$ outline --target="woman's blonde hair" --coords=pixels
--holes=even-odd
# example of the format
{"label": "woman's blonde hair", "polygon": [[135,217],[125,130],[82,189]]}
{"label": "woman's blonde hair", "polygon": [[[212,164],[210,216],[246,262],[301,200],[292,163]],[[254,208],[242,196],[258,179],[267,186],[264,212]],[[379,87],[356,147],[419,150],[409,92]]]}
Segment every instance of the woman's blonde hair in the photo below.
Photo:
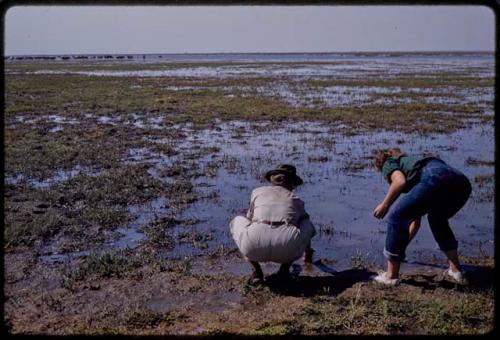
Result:
{"label": "woman's blonde hair", "polygon": [[376,167],[379,171],[381,171],[384,164],[389,157],[397,157],[405,155],[405,154],[401,149],[397,148],[391,148],[389,149],[380,149],[375,152],[375,158],[374,162]]}

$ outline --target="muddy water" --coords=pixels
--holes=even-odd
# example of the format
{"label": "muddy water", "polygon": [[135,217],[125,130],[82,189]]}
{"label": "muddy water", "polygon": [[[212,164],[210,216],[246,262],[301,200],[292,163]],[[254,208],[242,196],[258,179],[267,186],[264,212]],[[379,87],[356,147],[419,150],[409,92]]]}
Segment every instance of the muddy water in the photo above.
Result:
{"label": "muddy water", "polygon": [[[165,231],[177,241],[173,249],[165,249],[164,254],[167,258],[203,257],[220,248],[229,249],[236,247],[228,230],[229,219],[246,212],[251,191],[258,186],[267,185],[263,180],[263,173],[281,163],[295,164],[305,184],[295,190],[304,201],[318,232],[312,243],[316,259],[324,258],[334,265],[331,269],[338,270],[350,267],[357,262],[379,265],[383,263],[382,251],[385,239],[386,225],[372,216],[373,209],[383,199],[388,186],[371,164],[371,152],[376,148],[397,146],[411,154],[422,155],[434,154],[465,173],[473,184],[473,193],[465,207],[451,219],[451,225],[459,241],[461,253],[473,256],[493,253],[493,188],[480,188],[475,181],[476,176],[492,175],[495,169],[490,165],[478,165],[469,160],[494,161],[494,132],[492,126],[480,125],[451,134],[437,134],[424,137],[419,135],[390,132],[369,133],[351,136],[348,131],[331,132],[333,127],[310,122],[287,124],[233,122],[221,124],[217,129],[193,130],[188,125],[175,127],[189,136],[175,146],[179,154],[171,157],[161,157],[145,148],[131,150],[126,162],[139,163],[143,162],[151,165],[149,173],[156,178],[159,170],[183,159],[190,151],[199,147],[217,147],[219,151],[199,155],[195,162],[205,175],[192,179],[200,198],[176,217],[184,220],[188,219],[200,222],[190,225],[180,225]],[[117,238],[106,243],[103,248],[136,248],[146,239],[139,229],[156,218],[171,214],[166,203],[169,197],[161,197],[145,204],[128,208],[135,219],[117,230]],[[425,218],[417,237],[409,247],[407,254],[409,263],[431,263],[433,258],[443,258],[436,246]],[[241,260],[219,269],[231,272],[247,272],[247,267]],[[184,241],[183,236],[200,235],[198,242]],[[43,258],[50,262],[62,260],[54,254]],[[157,177],[168,182],[174,179]]]}
{"label": "muddy water", "polygon": [[[183,213],[183,217],[199,219],[205,221],[186,228],[189,232],[216,233],[212,240],[208,241],[210,248],[223,244],[228,247],[235,246],[228,231],[229,220],[237,214],[244,213],[247,208],[251,190],[266,183],[262,182],[260,174],[280,163],[293,163],[306,183],[296,190],[306,203],[306,208],[319,232],[313,242],[317,257],[323,257],[335,260],[338,267],[348,267],[354,258],[359,258],[367,262],[382,263],[381,253],[385,238],[385,223],[372,217],[372,210],[383,198],[388,186],[370,164],[370,159],[366,158],[374,148],[398,146],[412,154],[435,154],[451,165],[462,170],[471,180],[475,191],[466,206],[450,221],[460,243],[462,253],[469,255],[493,254],[493,202],[479,200],[480,193],[474,180],[475,176],[493,174],[493,166],[469,166],[464,160],[471,158],[492,161],[494,156],[492,127],[476,127],[449,135],[436,135],[429,137],[384,132],[355,136],[331,134],[326,127],[309,123],[278,127],[268,132],[256,133],[248,125],[242,138],[234,139],[229,131],[238,129],[243,123],[223,127],[222,131],[206,130],[192,134],[192,140],[185,143],[188,148],[195,140],[206,146],[222,146],[222,157],[235,160],[231,166],[221,167],[214,178],[200,177],[194,182],[208,184],[209,190],[217,190],[218,196],[217,201],[203,200],[194,203]],[[408,252],[408,261],[426,261],[431,255],[440,256],[425,219],[420,231]],[[350,164],[361,164],[362,169],[350,168]],[[176,251],[189,253],[190,249],[184,247]],[[210,161],[210,154],[204,159],[199,159],[201,163]],[[483,146],[478,150],[477,145]]]}

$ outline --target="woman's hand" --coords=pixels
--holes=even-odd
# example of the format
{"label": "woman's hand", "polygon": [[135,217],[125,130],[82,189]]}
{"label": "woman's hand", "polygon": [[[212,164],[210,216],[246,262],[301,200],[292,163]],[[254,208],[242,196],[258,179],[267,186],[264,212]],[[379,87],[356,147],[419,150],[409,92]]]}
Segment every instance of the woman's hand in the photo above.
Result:
{"label": "woman's hand", "polygon": [[389,207],[388,205],[384,203],[381,203],[374,209],[373,214],[376,218],[382,219],[385,216],[389,209]]}

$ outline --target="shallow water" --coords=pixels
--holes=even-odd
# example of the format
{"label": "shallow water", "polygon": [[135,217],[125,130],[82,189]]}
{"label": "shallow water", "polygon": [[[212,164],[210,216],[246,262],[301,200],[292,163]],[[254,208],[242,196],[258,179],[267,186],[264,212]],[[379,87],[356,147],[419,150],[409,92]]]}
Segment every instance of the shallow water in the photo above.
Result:
{"label": "shallow water", "polygon": [[[494,247],[493,221],[494,211],[493,197],[484,196],[484,188],[480,189],[474,179],[478,176],[495,174],[493,166],[466,162],[471,159],[493,162],[494,158],[494,131],[492,126],[479,125],[450,134],[437,134],[429,136],[389,132],[370,133],[352,136],[348,134],[330,132],[330,126],[309,122],[276,126],[269,123],[251,124],[244,122],[223,123],[216,129],[192,130],[187,125],[181,128],[189,136],[177,145],[178,155],[167,157],[149,152],[148,148],[132,149],[126,162],[151,164],[150,174],[156,177],[158,171],[182,159],[184,150],[189,150],[201,144],[205,147],[219,147],[215,160],[218,167],[214,176],[201,176],[193,179],[200,198],[181,213],[177,218],[201,221],[192,225],[173,227],[166,232],[177,241],[174,248],[163,251],[166,258],[183,258],[187,256],[200,256],[212,252],[222,245],[227,249],[236,247],[228,230],[229,220],[238,214],[244,214],[248,207],[251,190],[265,184],[261,179],[265,171],[281,163],[294,163],[305,183],[296,190],[305,203],[319,234],[312,240],[316,258],[326,258],[335,262],[335,270],[349,268],[355,261],[373,264],[382,264],[386,225],[372,216],[372,210],[383,199],[388,186],[371,164],[372,149],[397,146],[411,154],[434,154],[465,173],[472,182],[473,192],[467,204],[450,221],[460,245],[460,252],[467,255],[492,255]],[[167,198],[161,197],[146,204],[129,207],[130,213],[136,219],[117,230],[117,240],[110,240],[105,246],[119,249],[138,247],[146,237],[138,230],[155,218],[168,215]],[[424,217],[419,233],[407,250],[408,262],[424,263],[431,258],[442,258]],[[201,169],[206,169],[214,160],[213,154],[200,155],[196,162]],[[182,234],[202,235],[200,242],[182,242]],[[173,179],[158,177],[166,182]],[[267,125],[270,130],[259,131]],[[238,268],[246,268],[245,264],[240,264]]]}
{"label": "shallow water", "polygon": [[19,174],[15,176],[6,176],[4,180],[5,184],[9,184],[14,185],[18,184],[22,181],[26,181],[28,185],[29,185],[35,188],[47,188],[57,183],[63,182],[68,180],[80,174],[85,174],[89,176],[97,176],[102,173],[99,169],[94,169],[91,167],[86,167],[77,165],[70,169],[61,169],[57,170],[50,176],[43,179],[39,179],[29,178],[22,174]]}
{"label": "shallow water", "polygon": [[[277,97],[293,107],[345,107],[356,106],[360,107],[368,105],[379,104],[391,105],[398,103],[414,103],[422,100],[427,103],[452,104],[472,104],[477,105],[484,109],[492,106],[494,98],[494,93],[493,88],[460,88],[452,87],[432,89],[412,88],[403,89],[399,87],[357,86],[331,86],[316,88],[310,88],[296,85],[292,87],[287,84],[271,83],[265,86],[254,89],[260,93],[267,96]],[[394,97],[393,94],[399,94],[404,90],[412,93],[422,93],[433,94],[421,98],[403,97]],[[374,96],[382,93],[385,97],[379,98]],[[247,90],[241,87],[241,91]]]}
{"label": "shallow water", "polygon": [[[219,78],[234,77],[253,77],[257,76],[276,77],[304,77],[308,78],[331,77],[348,79],[355,78],[379,78],[381,74],[386,78],[416,73],[433,77],[437,71],[461,75],[472,73],[478,77],[494,77],[494,54],[472,53],[467,54],[447,53],[426,54],[410,53],[398,55],[385,53],[371,54],[326,53],[320,54],[257,54],[195,55],[138,55],[128,59],[116,61],[97,62],[88,60],[60,63],[60,69],[46,69],[42,66],[38,69],[27,71],[26,74],[74,74],[94,76],[137,77],[215,77]],[[99,68],[105,67],[131,64],[136,66],[136,70],[112,70]],[[187,63],[199,62],[206,65],[194,65],[190,67],[170,67],[178,62]],[[148,69],[151,63],[165,65],[164,69]],[[24,71],[11,70],[7,63],[6,74],[20,74]],[[86,70],[76,70],[71,68],[80,65],[85,65]],[[219,65],[222,61],[227,65]]]}
{"label": "shallow water", "polygon": [[393,61],[389,59],[381,60],[351,60],[347,62],[331,64],[327,63],[321,64],[298,65],[294,67],[281,63],[261,65],[254,67],[239,65],[181,67],[150,70],[146,68],[141,70],[74,70],[70,68],[54,70],[43,69],[25,72],[28,74],[42,75],[47,74],[71,74],[92,76],[135,77],[184,77],[203,78],[260,77],[264,76],[269,77],[304,77],[310,79],[326,77],[334,77],[342,79],[362,78],[377,79],[380,72],[384,72],[385,77],[390,78],[417,73],[431,77],[437,72],[446,72],[458,75],[464,75],[464,73],[474,72],[479,77],[493,77],[494,73],[489,70],[494,60],[492,57],[490,60],[477,60],[466,62],[459,60],[436,60],[414,61],[410,59]]}
{"label": "shallow water", "polygon": [[[348,268],[355,261],[379,264],[383,262],[382,251],[385,239],[385,223],[374,218],[371,212],[384,196],[388,186],[371,165],[370,154],[373,148],[398,146],[412,154],[435,154],[451,165],[463,171],[471,180],[474,192],[466,205],[451,221],[463,254],[472,255],[493,254],[493,225],[494,207],[492,198],[481,199],[481,191],[474,180],[475,176],[494,174],[492,165],[468,165],[467,159],[494,160],[493,137],[493,126],[477,126],[451,134],[438,134],[428,137],[412,134],[385,132],[353,136],[329,133],[330,127],[314,123],[287,124],[264,132],[257,132],[249,123],[235,122],[221,125],[220,129],[193,131],[185,126],[185,131],[190,133],[188,138],[178,146],[179,150],[188,149],[200,143],[206,147],[215,146],[221,147],[217,159],[220,164],[215,176],[202,176],[194,179],[199,193],[210,198],[199,199],[182,212],[179,218],[202,221],[193,225],[174,227],[167,232],[176,239],[183,233],[207,236],[201,243],[178,242],[173,250],[165,250],[165,256],[171,258],[182,258],[188,256],[200,256],[214,250],[222,244],[227,250],[235,246],[228,229],[229,220],[237,214],[244,214],[247,208],[251,190],[265,184],[262,180],[262,174],[267,170],[281,163],[293,163],[306,183],[297,189],[318,231],[318,235],[312,240],[316,258],[325,258],[335,261],[335,269]],[[138,220],[118,230],[123,236],[111,246],[121,248],[138,246],[143,237],[137,228],[151,221],[153,217],[168,214],[163,197],[148,204],[134,208]],[[441,258],[425,219],[423,219],[422,227],[407,253],[409,262],[426,262],[432,257]],[[153,166],[150,174],[155,175],[157,170],[174,162],[183,154],[166,158],[144,157],[148,150],[133,151],[133,160],[139,162],[145,161]],[[212,155],[208,154],[195,161],[202,168],[214,160]],[[477,145],[484,146],[478,150]]]}
{"label": "shallow water", "polygon": [[[268,83],[262,86],[166,86],[162,90],[175,92],[180,91],[194,92],[201,91],[224,91],[226,97],[249,96],[255,93],[276,98],[294,107],[360,107],[376,104],[391,105],[405,103],[425,102],[430,104],[475,105],[484,112],[493,106],[494,94],[494,87],[464,88],[456,87],[412,88],[365,86],[308,86],[305,82],[312,79],[331,80],[357,80],[361,84],[366,80],[384,80],[410,76],[434,78],[443,74],[474,78],[494,78],[494,58],[492,54],[456,54],[442,53],[429,55],[423,54],[409,54],[397,55],[380,53],[368,55],[338,54],[317,54],[237,55],[185,55],[184,59],[173,56],[161,58],[157,55],[148,56],[148,61],[141,62],[141,58],[103,63],[87,61],[77,61],[61,64],[58,68],[44,69],[43,63],[31,65],[29,69],[14,74],[58,74],[115,77],[132,77],[218,79],[264,77],[270,79]],[[123,123],[140,127],[161,128],[160,122],[138,118],[133,116]],[[98,117],[99,123],[115,125],[121,117]],[[58,124],[75,123],[58,119],[51,119],[52,116],[41,118]],[[420,95],[399,96],[404,91]],[[130,89],[142,89],[140,84],[131,85]],[[50,131],[57,132],[64,127],[58,125]],[[158,62],[152,70],[149,62],[154,60]],[[188,65],[193,61],[203,61],[203,65],[196,64]],[[40,118],[36,118],[25,123],[36,123]],[[129,65],[124,69],[120,69],[119,65]],[[175,61],[181,61],[184,63],[176,66]],[[116,69],[107,69],[111,64]],[[6,74],[12,73],[7,67]],[[228,62],[221,66],[220,61]]]}
{"label": "shallow water", "polygon": [[[371,151],[377,148],[397,146],[412,154],[434,154],[465,173],[473,184],[473,193],[467,204],[451,221],[463,254],[471,255],[493,254],[493,183],[481,188],[475,180],[476,176],[494,175],[493,165],[478,165],[466,160],[494,161],[494,130],[492,125],[478,125],[450,134],[421,135],[391,132],[379,132],[353,136],[348,129],[336,126],[333,133],[330,126],[310,122],[294,123],[254,123],[242,122],[220,123],[217,129],[194,130],[190,124],[171,126],[164,125],[162,115],[132,114],[121,116],[99,116],[88,113],[83,116],[101,126],[121,124],[140,129],[174,129],[188,136],[174,142],[167,139],[149,139],[150,143],[170,143],[178,155],[163,155],[148,147],[130,149],[123,163],[145,163],[150,165],[149,174],[167,182],[175,179],[158,177],[159,171],[181,161],[194,150],[201,147],[216,150],[196,155],[195,163],[203,175],[192,179],[201,198],[183,211],[179,218],[202,221],[193,225],[175,227],[167,231],[177,242],[174,249],[164,251],[166,257],[181,258],[206,254],[223,245],[227,250],[235,246],[228,229],[229,220],[236,215],[245,213],[252,189],[265,184],[261,174],[280,163],[293,163],[306,183],[297,189],[318,231],[313,243],[317,258],[327,258],[335,263],[336,268],[345,268],[357,261],[379,264],[383,262],[382,251],[385,238],[385,223],[372,217],[372,210],[383,198],[388,186],[371,165]],[[386,79],[407,75],[432,77],[441,72],[470,77],[494,77],[494,59],[491,55],[382,56],[348,56],[312,59],[294,57],[289,60],[301,64],[292,64],[282,61],[258,64],[263,59],[237,59],[225,65],[175,65],[165,58],[165,68],[148,69],[148,62],[134,59],[136,70],[111,70],[98,68],[128,61],[88,64],[85,70],[73,69],[65,64],[58,70],[30,69],[34,74],[80,74],[92,76],[116,76],[217,78],[266,76],[274,79],[263,86],[257,87],[244,86],[216,87],[168,86],[163,91],[223,90],[229,95],[257,93],[278,98],[293,106],[339,107],[344,106],[361,106],[376,103],[391,104],[418,99],[433,103],[474,105],[486,115],[493,115],[494,88],[413,88],[362,86],[339,86],[313,87],[299,81],[310,79]],[[110,240],[103,246],[117,248],[138,247],[144,239],[139,227],[171,212],[165,206],[166,196],[143,205],[128,207],[134,221],[117,229],[117,239]],[[443,258],[435,245],[425,218],[421,230],[408,250],[408,262],[424,262],[433,257]],[[36,117],[18,116],[13,124],[35,124],[42,122],[58,124],[49,131],[58,132],[67,124],[78,124],[80,120],[54,115]],[[72,170],[67,173],[56,173],[54,177],[31,185],[41,188],[79,173]],[[206,235],[200,242],[186,242],[181,236],[186,233]],[[397,97],[404,91],[427,96],[419,97]],[[8,177],[6,183],[17,183],[24,178]]]}
{"label": "shallow water", "polygon": [[[311,140],[304,142],[298,140],[297,133],[287,133],[286,129],[267,134],[247,137],[247,144],[243,145],[236,143],[227,145],[224,149],[226,153],[239,159],[246,169],[246,173],[231,174],[224,169],[220,169],[219,176],[211,182],[219,189],[219,205],[202,202],[195,203],[184,214],[210,220],[202,228],[210,225],[221,226],[221,238],[231,241],[227,228],[227,211],[231,216],[247,207],[251,189],[262,184],[255,177],[247,166],[258,168],[253,173],[261,173],[275,165],[287,162],[294,163],[306,183],[296,191],[306,203],[306,207],[317,227],[323,225],[333,225],[335,230],[349,232],[336,235],[319,235],[313,244],[318,256],[345,261],[356,255],[356,250],[361,250],[366,258],[380,259],[379,253],[383,246],[385,225],[371,216],[372,210],[383,197],[387,187],[380,175],[371,167],[352,173],[340,170],[345,165],[345,157],[358,160],[365,156],[375,147],[386,147],[400,143],[398,146],[410,153],[415,154],[434,152],[450,164],[462,170],[473,181],[474,176],[494,173],[492,167],[467,166],[463,161],[469,157],[475,157],[480,159],[493,160],[493,129],[475,128],[450,135],[438,135],[433,138],[424,138],[392,133],[384,133],[361,136],[347,136],[335,138],[334,150],[328,151],[319,147],[313,142],[321,135],[315,134],[310,136]],[[478,253],[478,243],[493,240],[493,203],[479,202],[475,199],[476,189],[473,196],[462,210],[451,220],[458,238],[461,242],[463,251],[467,253]],[[409,247],[415,257],[417,250],[427,254],[436,252],[432,238],[425,219],[416,240],[417,247]],[[260,151],[260,145],[277,141],[279,136],[280,145],[287,147],[271,149],[267,152]],[[312,155],[327,156],[330,160],[322,163],[310,162],[308,157]],[[484,251],[491,253],[493,248],[491,243],[486,245]],[[299,155],[290,157],[293,153],[294,145],[300,150]],[[455,150],[445,151],[450,145],[456,146]],[[484,145],[479,153],[474,145]],[[476,231],[471,234],[470,225],[475,226]]]}

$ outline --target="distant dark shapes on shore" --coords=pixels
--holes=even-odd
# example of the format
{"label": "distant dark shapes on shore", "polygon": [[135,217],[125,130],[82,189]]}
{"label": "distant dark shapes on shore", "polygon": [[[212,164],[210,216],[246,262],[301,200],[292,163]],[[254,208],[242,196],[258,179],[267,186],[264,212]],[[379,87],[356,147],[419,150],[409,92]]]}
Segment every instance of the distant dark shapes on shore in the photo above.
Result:
{"label": "distant dark shapes on shore", "polygon": [[4,56],[4,60],[87,60],[91,59],[124,60],[144,60],[164,59],[170,61],[183,61],[187,60],[194,61],[257,61],[261,60],[302,61],[306,60],[323,61],[339,61],[354,58],[401,58],[409,56],[416,57],[441,57],[445,56],[468,57],[476,57],[491,58],[494,54],[491,52],[470,51],[468,52],[378,52],[312,53],[188,53],[144,54],[105,54],[43,55],[26,55]]}

